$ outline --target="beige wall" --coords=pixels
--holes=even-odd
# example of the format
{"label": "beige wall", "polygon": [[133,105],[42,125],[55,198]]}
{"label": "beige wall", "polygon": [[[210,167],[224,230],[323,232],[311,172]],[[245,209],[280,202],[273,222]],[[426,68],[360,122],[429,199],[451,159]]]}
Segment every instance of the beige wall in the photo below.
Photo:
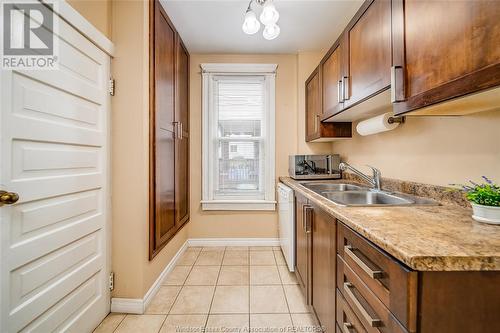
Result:
{"label": "beige wall", "polygon": [[187,239],[187,228],[182,229],[152,261],[148,261],[149,228],[148,223],[148,154],[149,118],[148,101],[149,97],[148,58],[148,3],[140,1],[113,1],[113,41],[115,45],[115,56],[112,62],[113,75],[117,81],[116,95],[112,99],[112,209],[113,220],[112,243],[112,268],[115,273],[116,281],[113,297],[134,298],[142,298],[177,251]]}
{"label": "beige wall", "polygon": [[111,19],[112,15],[112,0],[67,0],[67,2],[107,37],[110,38],[112,37],[111,29],[112,27]]}
{"label": "beige wall", "polygon": [[296,147],[297,110],[297,55],[211,55],[191,54],[190,127],[191,189],[191,212],[189,228],[189,237],[277,237],[277,212],[203,212],[200,207],[201,193],[201,146],[202,142],[201,129],[201,91],[202,87],[199,63],[221,63],[230,62],[253,63],[269,63],[278,64],[276,79],[276,176],[286,175],[288,167],[288,155],[295,153]]}
{"label": "beige wall", "polygon": [[383,177],[399,179],[446,186],[451,183],[460,183],[465,182],[469,179],[479,179],[481,175],[488,175],[500,183],[500,111],[493,111],[458,117],[408,117],[406,123],[392,131],[366,137],[362,137],[355,133],[353,139],[333,143],[333,152],[341,154],[342,158],[357,166],[370,164],[380,168]]}

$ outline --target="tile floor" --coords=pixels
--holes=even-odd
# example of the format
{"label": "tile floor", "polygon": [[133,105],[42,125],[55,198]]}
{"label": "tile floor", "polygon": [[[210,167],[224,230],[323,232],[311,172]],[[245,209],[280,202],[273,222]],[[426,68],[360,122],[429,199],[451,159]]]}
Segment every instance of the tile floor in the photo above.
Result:
{"label": "tile floor", "polygon": [[166,278],[159,291],[146,310],[144,315],[109,314],[96,329],[94,333],[137,333],[173,333],[224,332],[232,333],[243,332],[285,332],[289,331],[310,332],[319,332],[314,316],[305,304],[293,273],[288,272],[280,247],[191,247],[182,256],[175,267]]}

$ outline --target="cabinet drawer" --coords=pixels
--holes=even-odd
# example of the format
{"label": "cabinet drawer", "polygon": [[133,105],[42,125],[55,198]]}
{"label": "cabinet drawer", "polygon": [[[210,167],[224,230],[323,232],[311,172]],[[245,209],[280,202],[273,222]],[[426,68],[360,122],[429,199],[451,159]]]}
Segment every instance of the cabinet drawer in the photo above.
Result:
{"label": "cabinet drawer", "polygon": [[408,332],[395,318],[385,306],[361,280],[347,264],[338,256],[337,268],[337,286],[345,300],[360,321],[363,325],[367,332],[398,333],[406,333]]}
{"label": "cabinet drawer", "polygon": [[417,299],[417,273],[409,270],[365,239],[341,223],[338,224],[338,232],[337,253],[367,287],[394,315],[410,332],[416,331]]}
{"label": "cabinet drawer", "polygon": [[337,288],[336,293],[336,308],[337,332],[344,333],[365,333],[367,332],[348,304],[346,302],[339,290]]}

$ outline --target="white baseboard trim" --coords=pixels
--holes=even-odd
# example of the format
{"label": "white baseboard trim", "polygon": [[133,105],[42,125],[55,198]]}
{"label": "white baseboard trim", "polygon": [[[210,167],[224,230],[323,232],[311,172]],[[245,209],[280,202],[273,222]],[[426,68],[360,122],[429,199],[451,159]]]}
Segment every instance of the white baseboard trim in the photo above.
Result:
{"label": "white baseboard trim", "polygon": [[189,246],[193,247],[196,246],[279,246],[280,244],[278,238],[191,238],[186,241],[177,252],[170,262],[169,262],[156,280],[142,299],[122,298],[111,298],[111,312],[120,313],[139,314],[143,314],[145,310],[159,290],[164,279],[171,271],[175,266],[179,259]]}
{"label": "white baseboard trim", "polygon": [[143,314],[145,310],[152,300],[157,293],[162,283],[165,278],[171,271],[175,266],[181,255],[185,252],[189,245],[188,244],[189,240],[186,241],[177,252],[170,262],[169,262],[142,299],[120,298],[111,298],[111,312],[123,313],[138,314]]}
{"label": "white baseboard trim", "polygon": [[279,246],[280,244],[278,238],[192,238],[188,240],[189,246]]}
{"label": "white baseboard trim", "polygon": [[143,299],[121,298],[111,298],[111,312],[119,313],[138,314],[143,314],[145,308]]}

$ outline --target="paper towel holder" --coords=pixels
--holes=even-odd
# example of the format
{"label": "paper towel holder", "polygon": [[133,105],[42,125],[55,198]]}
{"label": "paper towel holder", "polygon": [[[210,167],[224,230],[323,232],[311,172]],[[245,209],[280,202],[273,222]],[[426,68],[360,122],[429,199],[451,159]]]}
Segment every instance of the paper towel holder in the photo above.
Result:
{"label": "paper towel holder", "polygon": [[397,117],[391,117],[393,116],[389,117],[387,121],[388,121],[389,124],[397,123],[401,124],[405,123],[406,118],[405,116]]}

